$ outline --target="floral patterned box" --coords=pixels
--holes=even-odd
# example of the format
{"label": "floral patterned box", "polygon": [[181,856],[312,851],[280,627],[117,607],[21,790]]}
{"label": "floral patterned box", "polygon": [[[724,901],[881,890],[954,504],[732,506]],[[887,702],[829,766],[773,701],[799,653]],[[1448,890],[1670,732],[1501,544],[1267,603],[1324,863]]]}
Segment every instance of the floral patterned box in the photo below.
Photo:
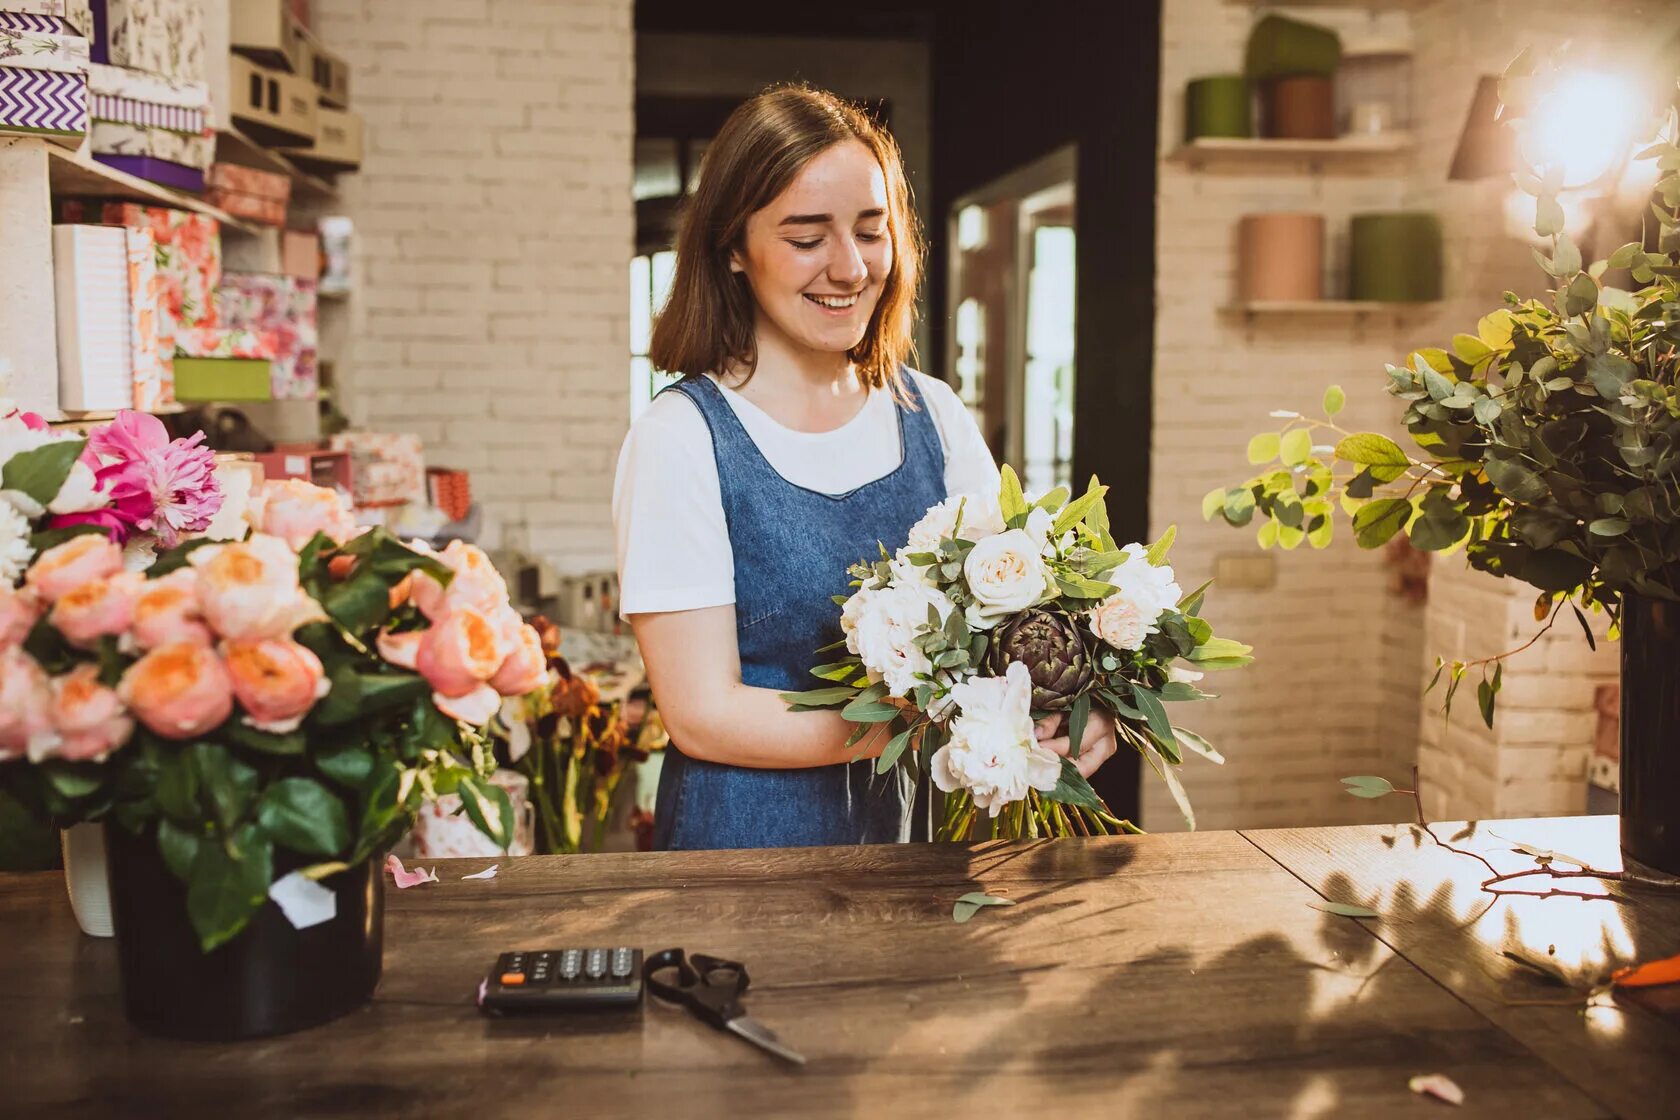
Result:
{"label": "floral patterned box", "polygon": [[105,154],[149,157],[194,169],[202,190],[203,173],[213,162],[215,141],[213,137],[202,135],[191,135],[163,128],[94,120],[90,129],[90,148],[95,155]]}
{"label": "floral patterned box", "polygon": [[426,501],[427,496],[422,444],[418,435],[380,432],[344,432],[331,437],[332,448],[350,451],[354,474],[353,497],[357,506],[377,506]]}
{"label": "floral patterned box", "polygon": [[283,227],[286,220],[286,209],[290,197],[291,181],[287,176],[232,164],[216,163],[211,167],[206,179],[207,189],[206,200],[234,215],[276,227]]}
{"label": "floral patterned box", "polygon": [[162,318],[162,286],[157,267],[156,242],[150,228],[125,228],[129,299],[130,303],[129,337],[132,368],[132,407],[151,412],[174,402],[173,344],[165,348],[160,337],[160,322]]}
{"label": "floral patterned box", "polygon": [[314,282],[285,275],[261,273],[226,273],[216,295],[219,320],[228,327],[251,330],[267,341],[273,350],[272,395],[274,399],[315,399],[318,389],[317,290]]}
{"label": "floral patterned box", "polygon": [[91,0],[92,40],[92,60],[187,81],[201,82],[209,80],[202,4],[197,0]]}
{"label": "floral patterned box", "polygon": [[161,292],[161,311],[157,327],[163,353],[175,354],[178,333],[186,329],[217,326],[214,293],[222,278],[220,224],[205,215],[159,207],[147,207],[131,203],[106,203],[102,215],[106,223],[150,230],[157,244],[156,260]]}

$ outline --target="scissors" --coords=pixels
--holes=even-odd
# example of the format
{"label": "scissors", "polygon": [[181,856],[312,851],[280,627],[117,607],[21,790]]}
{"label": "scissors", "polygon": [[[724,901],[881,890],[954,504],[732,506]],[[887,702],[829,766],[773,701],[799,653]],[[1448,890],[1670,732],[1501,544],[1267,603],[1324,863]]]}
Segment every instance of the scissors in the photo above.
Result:
{"label": "scissors", "polygon": [[[784,1044],[773,1031],[745,1012],[739,1000],[749,985],[748,974],[743,964],[698,953],[687,956],[682,948],[672,948],[647,956],[643,972],[646,986],[655,997],[667,1002],[685,1005],[698,1018],[718,1029],[729,1031],[782,1059],[800,1065],[805,1064],[805,1057]],[[660,972],[675,975],[663,980],[657,977]]]}

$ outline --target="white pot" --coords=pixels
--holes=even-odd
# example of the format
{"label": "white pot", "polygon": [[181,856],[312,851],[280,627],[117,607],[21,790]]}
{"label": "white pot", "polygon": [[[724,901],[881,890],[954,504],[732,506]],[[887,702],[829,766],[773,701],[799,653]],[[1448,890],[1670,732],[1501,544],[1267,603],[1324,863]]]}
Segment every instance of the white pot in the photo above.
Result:
{"label": "white pot", "polygon": [[82,931],[90,936],[109,937],[114,933],[104,839],[104,829],[102,824],[85,823],[73,826],[60,833],[67,888],[74,913]]}

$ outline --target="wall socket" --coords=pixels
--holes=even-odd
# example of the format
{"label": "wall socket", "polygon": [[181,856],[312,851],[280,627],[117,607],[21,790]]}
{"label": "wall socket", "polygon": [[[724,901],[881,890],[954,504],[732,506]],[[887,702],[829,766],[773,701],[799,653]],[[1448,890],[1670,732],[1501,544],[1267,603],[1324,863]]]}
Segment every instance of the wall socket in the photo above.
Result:
{"label": "wall socket", "polygon": [[1241,589],[1263,590],[1272,588],[1276,582],[1276,558],[1267,553],[1216,554],[1214,566],[1215,586],[1224,590]]}

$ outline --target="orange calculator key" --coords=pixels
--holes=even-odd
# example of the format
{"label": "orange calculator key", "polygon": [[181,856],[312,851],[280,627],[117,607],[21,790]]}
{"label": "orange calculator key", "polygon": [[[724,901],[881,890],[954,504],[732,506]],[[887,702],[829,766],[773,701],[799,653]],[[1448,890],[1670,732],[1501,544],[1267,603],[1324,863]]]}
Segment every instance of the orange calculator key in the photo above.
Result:
{"label": "orange calculator key", "polygon": [[516,986],[525,984],[526,977],[523,973],[515,972],[506,972],[501,975],[500,980],[500,984],[504,986]]}

